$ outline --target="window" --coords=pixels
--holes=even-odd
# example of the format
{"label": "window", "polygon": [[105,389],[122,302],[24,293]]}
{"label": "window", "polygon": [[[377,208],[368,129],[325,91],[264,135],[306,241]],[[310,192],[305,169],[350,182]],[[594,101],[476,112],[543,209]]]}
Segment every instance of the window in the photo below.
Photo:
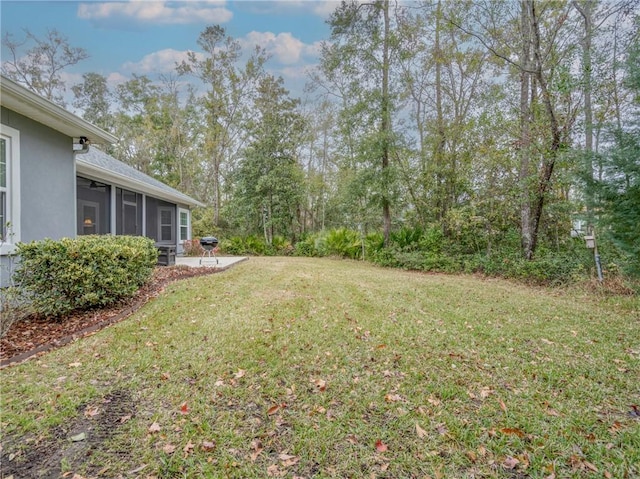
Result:
{"label": "window", "polygon": [[179,237],[181,243],[190,239],[189,236],[189,214],[188,210],[179,209],[179,214],[180,221],[179,226]]}
{"label": "window", "polygon": [[19,131],[1,124],[0,151],[0,254],[9,254],[13,252],[15,244],[20,241],[20,136]]}
{"label": "window", "polygon": [[169,207],[158,207],[158,214],[159,218],[158,223],[158,228],[159,232],[158,237],[159,242],[174,242],[174,209]]}

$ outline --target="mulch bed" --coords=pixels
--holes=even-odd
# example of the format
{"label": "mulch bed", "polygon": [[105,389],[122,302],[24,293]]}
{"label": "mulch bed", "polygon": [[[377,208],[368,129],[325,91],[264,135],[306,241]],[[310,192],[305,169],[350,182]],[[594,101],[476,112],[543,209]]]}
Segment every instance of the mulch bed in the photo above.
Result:
{"label": "mulch bed", "polygon": [[156,267],[150,281],[138,291],[136,295],[109,307],[95,310],[78,311],[56,320],[34,315],[15,322],[0,340],[0,366],[4,366],[24,360],[36,354],[59,347],[87,334],[94,332],[127,317],[152,298],[160,294],[166,285],[173,281],[223,271],[219,268],[176,266]]}

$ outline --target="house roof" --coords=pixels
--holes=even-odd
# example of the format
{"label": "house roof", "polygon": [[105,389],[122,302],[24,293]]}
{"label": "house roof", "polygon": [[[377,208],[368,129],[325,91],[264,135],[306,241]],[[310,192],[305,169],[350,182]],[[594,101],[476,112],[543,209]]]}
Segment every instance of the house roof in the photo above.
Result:
{"label": "house roof", "polygon": [[200,202],[122,162],[93,146],[88,152],[76,155],[76,170],[78,174],[93,177],[97,180],[115,184],[121,187],[129,189],[171,202],[191,206],[206,206]]}
{"label": "house roof", "polygon": [[109,144],[117,142],[118,138],[73,114],[61,107],[4,76],[0,76],[0,105],[45,125],[72,138],[87,137],[92,144]]}

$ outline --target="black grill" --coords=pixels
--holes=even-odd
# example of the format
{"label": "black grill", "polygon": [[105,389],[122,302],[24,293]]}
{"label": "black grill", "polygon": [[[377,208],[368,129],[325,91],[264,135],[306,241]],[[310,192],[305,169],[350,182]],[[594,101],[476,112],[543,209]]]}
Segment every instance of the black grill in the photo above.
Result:
{"label": "black grill", "polygon": [[212,236],[209,236],[200,238],[200,243],[203,249],[203,253],[198,264],[202,265],[203,261],[205,258],[209,259],[213,258],[218,265],[218,260],[215,253],[218,245],[218,239]]}
{"label": "black grill", "polygon": [[200,239],[200,243],[203,248],[207,251],[210,251],[216,248],[218,244],[218,240],[217,238],[212,236],[207,236],[209,237],[203,237]]}

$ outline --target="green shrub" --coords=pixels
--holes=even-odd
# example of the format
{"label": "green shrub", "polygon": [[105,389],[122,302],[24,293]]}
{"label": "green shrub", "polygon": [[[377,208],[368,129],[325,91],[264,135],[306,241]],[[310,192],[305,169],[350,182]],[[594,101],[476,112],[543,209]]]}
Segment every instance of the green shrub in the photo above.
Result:
{"label": "green shrub", "polygon": [[267,250],[267,254],[285,256],[293,254],[294,249],[290,241],[283,237],[278,235],[277,235],[272,238],[272,243]]}
{"label": "green shrub", "polygon": [[270,254],[270,249],[263,238],[255,235],[250,235],[245,237],[239,236],[233,236],[220,242],[220,248],[224,253],[234,255],[249,255],[258,256]]}
{"label": "green shrub", "polygon": [[362,242],[360,234],[356,231],[343,228],[329,231],[325,239],[327,254],[353,259],[358,259],[362,257]]}
{"label": "green shrub", "polygon": [[382,233],[369,233],[365,239],[365,253],[366,259],[371,260],[384,248],[384,237]]}
{"label": "green shrub", "polygon": [[398,230],[390,233],[390,240],[393,245],[401,250],[412,251],[417,249],[423,236],[423,230],[419,227],[407,227],[405,226]]}
{"label": "green shrub", "polygon": [[244,238],[244,242],[245,254],[254,255],[264,255],[267,253],[268,247],[266,242],[264,238],[259,236],[251,235]]}
{"label": "green shrub", "polygon": [[245,248],[243,238],[239,236],[234,236],[221,240],[219,243],[220,250],[227,254],[234,255],[245,255]]}
{"label": "green shrub", "polygon": [[315,246],[316,240],[316,235],[307,234],[296,243],[294,247],[294,256],[311,257],[320,256],[320,255]]}
{"label": "green shrub", "polygon": [[483,254],[469,255],[463,258],[463,270],[468,273],[482,273],[487,275],[515,279],[528,283],[544,285],[558,285],[567,284],[587,278],[590,265],[589,251],[584,248],[575,247],[561,252],[541,249],[533,260],[529,261],[514,251],[510,253],[496,254],[489,256]]}
{"label": "green shrub", "polygon": [[424,251],[435,255],[439,255],[443,251],[446,240],[443,233],[442,228],[435,226],[426,230],[422,235],[419,241],[419,247],[421,251]]}
{"label": "green shrub", "polygon": [[143,237],[99,235],[71,239],[67,238],[57,241],[49,239],[19,244],[17,252],[20,257],[20,263],[14,277],[17,286],[31,302],[32,306],[36,312],[47,316],[58,317],[77,309],[86,309],[105,306],[131,296],[149,279],[157,262],[157,250],[152,239]]}

